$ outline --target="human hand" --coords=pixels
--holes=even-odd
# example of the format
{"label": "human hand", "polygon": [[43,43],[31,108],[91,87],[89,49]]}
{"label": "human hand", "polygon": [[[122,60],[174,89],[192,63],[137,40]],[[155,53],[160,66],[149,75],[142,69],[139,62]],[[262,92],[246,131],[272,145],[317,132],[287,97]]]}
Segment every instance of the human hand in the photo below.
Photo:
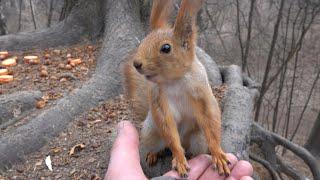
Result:
{"label": "human hand", "polygon": [[[105,176],[105,180],[125,180],[129,179],[136,180],[140,180],[147,179],[143,172],[142,168],[140,164],[139,149],[139,138],[138,133],[134,126],[130,122],[126,121],[123,121],[118,124],[117,137],[112,148],[110,160],[107,172]],[[200,155],[188,161],[189,165],[191,169],[189,173],[189,179],[212,180],[224,180],[222,179],[231,180],[251,180],[251,176],[253,172],[253,169],[250,163],[246,161],[238,161],[236,157],[232,154],[227,154],[228,159],[231,163],[230,167],[231,173],[229,177],[219,176],[217,172],[213,170],[211,163],[210,156],[208,155]],[[179,177],[176,171],[170,171],[163,176],[178,178]]]}

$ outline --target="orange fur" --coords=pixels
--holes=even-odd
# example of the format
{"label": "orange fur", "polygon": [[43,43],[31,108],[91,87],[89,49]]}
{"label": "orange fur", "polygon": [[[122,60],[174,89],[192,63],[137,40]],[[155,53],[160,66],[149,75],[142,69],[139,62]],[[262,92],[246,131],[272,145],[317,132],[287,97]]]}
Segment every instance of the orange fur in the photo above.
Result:
{"label": "orange fur", "polygon": [[[221,113],[210,87],[205,69],[195,55],[196,39],[196,28],[195,26],[196,16],[202,4],[202,0],[182,0],[181,6],[174,27],[171,29],[167,23],[173,1],[167,0],[154,0],[150,22],[152,31],[141,43],[137,49],[128,59],[124,67],[125,86],[128,97],[132,100],[132,106],[136,117],[140,120],[144,120],[141,138],[143,144],[149,151],[146,159],[149,165],[156,163],[157,159],[157,153],[167,147],[172,151],[173,156],[172,165],[178,172],[182,176],[186,177],[188,169],[188,164],[185,157],[184,152],[190,153],[194,155],[210,152],[213,157],[213,163],[217,168],[220,174],[224,173],[229,175],[230,171],[228,168],[226,157],[220,146],[221,126]],[[164,53],[159,50],[166,44],[172,48],[168,53]]]}
{"label": "orange fur", "polygon": [[153,4],[152,9],[150,20],[150,24],[151,30],[168,27],[167,20],[168,19],[170,14],[173,7],[173,0],[154,0]]}

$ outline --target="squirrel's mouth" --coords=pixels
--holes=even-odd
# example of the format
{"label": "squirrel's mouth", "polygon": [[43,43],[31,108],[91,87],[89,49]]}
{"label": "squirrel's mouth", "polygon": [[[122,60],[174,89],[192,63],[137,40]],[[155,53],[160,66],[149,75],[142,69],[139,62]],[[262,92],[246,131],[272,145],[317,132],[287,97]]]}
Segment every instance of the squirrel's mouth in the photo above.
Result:
{"label": "squirrel's mouth", "polygon": [[157,76],[154,74],[152,75],[145,75],[145,76],[147,80],[151,80],[155,77]]}
{"label": "squirrel's mouth", "polygon": [[146,75],[144,76],[148,79],[151,79],[157,75]]}

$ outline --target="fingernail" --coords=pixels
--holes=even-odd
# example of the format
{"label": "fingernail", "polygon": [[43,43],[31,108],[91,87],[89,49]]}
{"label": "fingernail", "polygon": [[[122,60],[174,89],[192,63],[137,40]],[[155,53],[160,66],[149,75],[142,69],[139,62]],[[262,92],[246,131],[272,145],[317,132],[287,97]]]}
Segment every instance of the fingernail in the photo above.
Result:
{"label": "fingernail", "polygon": [[117,128],[117,135],[118,135],[123,131],[125,124],[124,122],[119,122]]}

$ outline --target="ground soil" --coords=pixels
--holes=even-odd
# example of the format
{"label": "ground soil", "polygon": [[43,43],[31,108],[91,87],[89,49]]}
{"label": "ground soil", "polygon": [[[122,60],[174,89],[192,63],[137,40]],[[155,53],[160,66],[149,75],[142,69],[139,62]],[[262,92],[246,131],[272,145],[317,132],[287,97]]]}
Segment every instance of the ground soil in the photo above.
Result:
{"label": "ground soil", "polygon": [[[21,51],[9,52],[10,56],[9,57],[17,56],[17,65],[13,67],[8,67],[9,73],[14,76],[14,81],[4,84],[0,84],[0,95],[4,94],[8,94],[19,91],[24,91],[37,90],[41,91],[46,102],[44,107],[40,109],[46,109],[51,107],[59,99],[65,96],[77,87],[80,87],[84,82],[90,78],[94,71],[96,64],[96,60],[99,54],[100,44],[86,44],[84,45],[77,45],[68,47],[64,47],[52,49],[38,50]],[[33,65],[24,61],[23,57],[29,55],[35,55],[39,57],[41,63]],[[75,59],[80,57],[82,63],[70,69],[67,68],[69,58],[70,59]],[[17,122],[14,126],[10,126],[6,130],[2,129],[1,132],[12,129],[10,127],[15,127],[25,123],[23,119],[29,119],[26,117]],[[49,75],[45,76],[41,76],[41,70],[45,68]],[[29,115],[32,116],[36,116],[39,111]],[[5,68],[0,65],[0,68]]]}
{"label": "ground soil", "polygon": [[[68,126],[65,131],[51,141],[37,152],[35,152],[25,157],[26,161],[25,163],[19,163],[15,165],[1,176],[0,179],[95,179],[99,179],[103,177],[106,171],[113,137],[116,135],[116,124],[123,120],[131,120],[140,131],[141,126],[141,122],[133,120],[128,103],[124,97],[121,95],[85,113],[79,117]],[[226,86],[212,88],[217,100],[221,100],[226,89]],[[45,158],[50,155],[52,161],[53,171],[49,170],[45,163]],[[73,147],[76,147],[74,155],[69,155]],[[81,144],[85,148],[80,148]]]}
{"label": "ground soil", "polygon": [[[122,96],[118,97],[95,108],[77,118],[74,122],[69,125],[66,130],[37,152],[31,154],[26,157],[26,161],[27,162],[15,165],[10,170],[6,172],[2,178],[7,179],[98,179],[103,176],[107,168],[107,163],[110,149],[112,144],[111,139],[116,134],[115,129],[117,123],[122,120],[129,120],[130,113],[128,110],[128,105]],[[47,167],[44,160],[49,154],[52,161],[53,171],[51,172]],[[79,148],[75,148],[75,153],[70,156],[70,152],[73,147],[80,144],[85,146],[83,149]],[[135,122],[136,126],[140,123]]]}

